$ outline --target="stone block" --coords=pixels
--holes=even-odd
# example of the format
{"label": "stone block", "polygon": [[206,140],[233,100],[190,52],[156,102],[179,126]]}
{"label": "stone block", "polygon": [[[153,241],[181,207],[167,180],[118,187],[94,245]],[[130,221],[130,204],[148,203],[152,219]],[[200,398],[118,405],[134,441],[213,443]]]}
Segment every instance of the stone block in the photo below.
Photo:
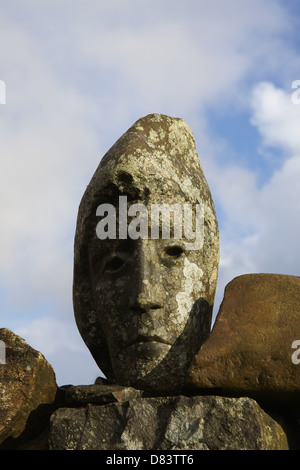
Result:
{"label": "stone block", "polygon": [[291,412],[300,416],[300,365],[293,362],[292,357],[297,352],[293,347],[294,341],[300,339],[300,277],[274,274],[247,274],[233,279],[226,287],[223,301],[213,328],[208,338],[201,347],[189,370],[188,380],[192,388],[207,393],[216,393],[228,396],[250,396],[265,405]]}
{"label": "stone block", "polygon": [[56,399],[57,387],[54,371],[41,353],[35,350],[27,344],[24,340],[6,328],[0,329],[0,339],[5,346],[5,363],[0,364],[0,449],[13,448],[27,441],[33,439],[41,433],[47,428],[50,416],[53,411],[53,405]]}

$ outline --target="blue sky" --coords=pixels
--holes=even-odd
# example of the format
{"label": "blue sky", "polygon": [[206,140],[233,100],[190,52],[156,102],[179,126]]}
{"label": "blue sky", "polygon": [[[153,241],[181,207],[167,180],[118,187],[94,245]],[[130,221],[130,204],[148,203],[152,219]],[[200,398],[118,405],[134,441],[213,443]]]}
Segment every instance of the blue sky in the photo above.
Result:
{"label": "blue sky", "polygon": [[43,353],[54,368],[58,383],[92,383],[99,372],[77,331],[73,316],[72,295],[73,241],[78,206],[84,190],[104,153],[138,118],[154,112],[184,118],[194,133],[200,160],[213,195],[219,220],[221,255],[215,314],[221,302],[225,285],[235,276],[250,272],[272,272],[299,275],[300,257],[299,241],[300,227],[299,209],[300,191],[300,106],[292,103],[292,82],[300,79],[300,8],[298,0],[209,0],[111,0],[107,2],[100,0],[72,1],[68,0],[17,1],[9,2],[0,1],[0,79],[6,83],[6,104],[0,104],[0,218],[0,292],[1,326],[10,328]]}

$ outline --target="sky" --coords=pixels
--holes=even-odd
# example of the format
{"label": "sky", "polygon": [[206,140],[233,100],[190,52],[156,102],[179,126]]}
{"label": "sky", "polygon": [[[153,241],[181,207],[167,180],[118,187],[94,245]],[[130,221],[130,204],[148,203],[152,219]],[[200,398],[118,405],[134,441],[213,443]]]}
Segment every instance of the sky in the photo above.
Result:
{"label": "sky", "polygon": [[299,212],[300,190],[300,86],[292,87],[300,77],[300,2],[296,0],[141,0],[15,0],[11,2],[0,0],[0,79],[5,85],[5,100],[0,99],[0,327],[10,329],[42,353],[54,369],[58,385],[92,383],[101,374],[79,334],[74,319],[72,302],[73,248],[77,211],[83,193],[103,155],[136,120],[151,113],[160,113],[184,119],[193,132],[200,161],[213,196],[220,229],[220,265],[214,312],[214,319],[222,301],[225,285],[238,275],[261,272],[300,275],[300,221]]}

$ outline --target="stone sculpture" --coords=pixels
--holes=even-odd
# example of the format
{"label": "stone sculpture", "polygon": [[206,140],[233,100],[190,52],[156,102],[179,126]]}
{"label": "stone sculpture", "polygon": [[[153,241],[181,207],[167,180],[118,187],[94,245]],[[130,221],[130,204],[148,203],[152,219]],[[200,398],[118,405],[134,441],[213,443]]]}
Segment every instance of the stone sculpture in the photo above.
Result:
{"label": "stone sculpture", "polygon": [[154,114],[138,120],[115,144],[102,159],[83,197],[79,208],[75,239],[73,300],[76,322],[86,344],[107,379],[98,378],[94,384],[57,387],[52,369],[42,356],[8,330],[0,330],[0,341],[6,348],[7,357],[0,355],[0,448],[67,450],[191,450],[250,449],[273,450],[300,449],[299,398],[300,350],[293,352],[293,346],[298,348],[300,277],[271,274],[255,274],[240,276],[228,284],[214,327],[210,333],[212,309],[217,279],[219,251],[218,227],[213,201],[198,158],[192,133],[183,120]]}
{"label": "stone sculpture", "polygon": [[[217,278],[219,255],[218,226],[211,194],[202,170],[191,131],[183,120],[155,114],[139,119],[115,144],[102,159],[82,199],[79,209],[75,241],[74,276],[74,311],[79,330],[98,365],[110,382],[138,388],[160,394],[177,394],[184,389],[186,369],[210,331],[212,310]],[[153,224],[156,209],[163,209],[160,214],[161,220]],[[166,213],[169,217],[170,232],[164,224]],[[134,214],[140,214],[136,219],[129,218]],[[96,214],[108,216],[101,219]]]}

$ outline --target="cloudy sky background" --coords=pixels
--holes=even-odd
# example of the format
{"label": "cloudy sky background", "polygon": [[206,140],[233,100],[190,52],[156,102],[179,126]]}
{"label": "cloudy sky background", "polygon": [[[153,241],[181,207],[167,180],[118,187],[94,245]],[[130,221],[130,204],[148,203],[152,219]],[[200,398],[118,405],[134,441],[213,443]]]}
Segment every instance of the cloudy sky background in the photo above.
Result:
{"label": "cloudy sky background", "polygon": [[300,219],[299,215],[300,185],[300,105],[291,84],[300,78],[300,5],[298,0],[91,0],[15,0],[11,2],[0,0],[0,79],[6,83],[6,104],[0,104],[0,296],[1,326],[11,329],[44,354],[55,370],[58,384],[92,383],[100,373],[80,337],[73,317],[72,294],[73,244],[78,205],[85,188],[104,153],[138,118],[154,112],[184,118],[194,133],[199,156],[215,202],[220,228],[221,255],[215,314],[221,302],[225,285],[236,275],[253,272],[271,272],[300,275]]}

